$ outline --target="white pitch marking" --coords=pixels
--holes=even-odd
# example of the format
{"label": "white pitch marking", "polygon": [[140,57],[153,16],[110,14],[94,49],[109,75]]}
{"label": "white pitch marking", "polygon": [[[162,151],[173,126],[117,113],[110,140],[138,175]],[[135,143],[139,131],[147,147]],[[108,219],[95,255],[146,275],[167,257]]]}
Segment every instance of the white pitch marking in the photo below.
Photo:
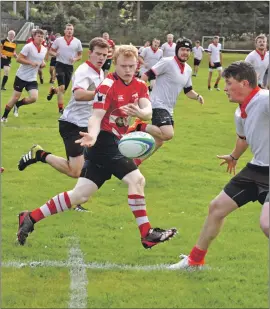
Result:
{"label": "white pitch marking", "polygon": [[70,295],[69,308],[87,308],[87,288],[88,282],[86,269],[85,264],[83,258],[83,253],[80,248],[78,239],[74,238],[71,238],[71,242],[72,246],[70,247],[69,254],[68,264],[70,269],[70,277],[71,281],[70,286]]}

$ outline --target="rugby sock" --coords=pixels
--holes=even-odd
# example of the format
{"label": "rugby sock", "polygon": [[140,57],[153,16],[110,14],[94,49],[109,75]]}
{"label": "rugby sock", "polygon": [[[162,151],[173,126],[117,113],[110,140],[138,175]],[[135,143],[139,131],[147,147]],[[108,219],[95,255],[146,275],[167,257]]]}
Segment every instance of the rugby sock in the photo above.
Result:
{"label": "rugby sock", "polygon": [[2,81],[2,87],[3,89],[8,79],[8,76],[4,75]]}
{"label": "rugby sock", "polygon": [[6,106],[2,117],[5,118],[7,118],[9,113],[11,109],[11,107],[7,105]]}
{"label": "rugby sock", "polygon": [[67,192],[63,192],[49,200],[48,202],[39,208],[38,208],[34,210],[30,213],[30,218],[32,219],[33,223],[35,223],[49,216],[65,211],[69,210],[71,208],[71,204],[70,199]]}
{"label": "rugby sock", "polygon": [[47,152],[43,150],[38,150],[36,153],[36,157],[37,161],[40,161],[44,163],[48,163],[46,161],[46,157],[50,154],[52,153],[48,152]]}
{"label": "rugby sock", "polygon": [[207,252],[207,250],[202,250],[195,246],[194,246],[191,251],[189,255],[189,256],[191,260],[196,262],[199,263],[203,261],[205,256]]}
{"label": "rugby sock", "polygon": [[218,83],[215,83],[214,87],[217,88],[218,88]]}
{"label": "rugby sock", "polygon": [[18,108],[21,106],[26,104],[25,99],[26,98],[21,99],[23,100],[17,101],[16,106]]}
{"label": "rugby sock", "polygon": [[139,159],[133,159],[134,163],[138,166],[142,164],[141,163],[143,162],[143,160]]}
{"label": "rugby sock", "polygon": [[151,227],[147,216],[146,209],[145,199],[144,196],[139,195],[135,194],[130,194],[132,195],[128,195],[128,203],[136,219],[137,224],[140,231],[141,237],[145,237],[148,233],[148,232]]}

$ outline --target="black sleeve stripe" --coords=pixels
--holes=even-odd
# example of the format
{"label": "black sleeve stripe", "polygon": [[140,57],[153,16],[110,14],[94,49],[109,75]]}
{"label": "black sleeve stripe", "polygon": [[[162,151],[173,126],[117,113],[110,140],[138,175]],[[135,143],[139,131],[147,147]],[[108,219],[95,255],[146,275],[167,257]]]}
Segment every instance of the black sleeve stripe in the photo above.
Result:
{"label": "black sleeve stripe", "polygon": [[153,70],[149,69],[151,70],[149,70],[146,72],[144,73],[149,77],[147,78],[152,79],[156,77],[155,72],[154,74]]}
{"label": "black sleeve stripe", "polygon": [[246,140],[246,137],[245,136],[241,136],[237,134],[240,139]]}
{"label": "black sleeve stripe", "polygon": [[192,90],[193,89],[191,85],[190,87],[184,88],[184,93],[186,94]]}

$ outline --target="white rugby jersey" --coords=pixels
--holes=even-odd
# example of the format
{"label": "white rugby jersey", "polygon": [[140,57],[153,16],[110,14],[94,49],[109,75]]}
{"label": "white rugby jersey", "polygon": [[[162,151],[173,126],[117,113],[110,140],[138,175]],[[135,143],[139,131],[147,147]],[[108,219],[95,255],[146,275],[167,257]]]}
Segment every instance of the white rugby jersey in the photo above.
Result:
{"label": "white rugby jersey", "polygon": [[80,65],[75,72],[72,78],[72,95],[70,100],[68,104],[65,108],[63,114],[60,119],[74,124],[80,127],[88,127],[88,120],[92,113],[92,109],[93,101],[76,101],[74,97],[74,90],[78,89],[78,88],[86,90],[95,90],[98,86],[104,79],[104,73],[102,70],[98,71],[92,64],[90,61],[86,61],[86,62]]}
{"label": "white rugby jersey", "polygon": [[141,68],[141,75],[147,71],[155,65],[163,56],[163,51],[160,49],[158,49],[154,51],[151,46],[144,48],[141,54],[139,55],[144,59],[144,63],[145,63],[147,67],[143,66]]}
{"label": "white rugby jersey", "polygon": [[166,43],[165,43],[161,46],[161,50],[163,50],[163,57],[170,57],[175,56],[175,53],[176,43],[169,44],[167,41]]}
{"label": "white rugby jersey", "polygon": [[191,78],[192,74],[192,68],[186,63],[182,65],[176,56],[174,57],[166,57],[159,61],[156,65],[151,68],[156,76],[156,82],[150,95],[150,100],[152,104],[152,108],[159,108],[166,109],[172,116],[173,110],[175,105],[179,94],[183,88],[192,87],[192,82]]}
{"label": "white rugby jersey", "polygon": [[214,63],[220,62],[220,55],[221,49],[221,45],[219,42],[216,46],[214,43],[211,43],[210,45],[209,43],[208,50],[211,55],[210,60]]}
{"label": "white rugby jersey", "polygon": [[65,37],[58,37],[53,43],[51,47],[59,52],[59,54],[56,58],[56,61],[58,61],[64,64],[72,65],[71,58],[75,58],[76,57],[78,52],[82,52],[83,51],[82,44],[80,40],[74,37],[71,38],[68,42]]}
{"label": "white rugby jersey", "polygon": [[22,49],[20,53],[26,57],[30,61],[39,63],[39,66],[35,67],[30,66],[32,65],[24,64],[20,64],[20,65],[16,73],[16,77],[17,76],[22,80],[30,82],[32,81],[36,81],[37,79],[37,75],[39,67],[42,63],[45,57],[47,52],[47,48],[42,45],[38,48],[33,42],[30,43],[25,45]]}
{"label": "white rugby jersey", "polygon": [[236,131],[239,136],[246,137],[246,140],[249,145],[252,152],[254,156],[250,163],[260,166],[269,166],[269,118],[270,114],[269,109],[269,90],[264,90],[256,87],[242,105],[242,109],[246,103],[245,114],[242,116],[247,118],[241,118],[241,111],[240,106],[236,109],[235,115]]}
{"label": "white rugby jersey", "polygon": [[204,50],[202,46],[196,47],[196,46],[192,48],[192,51],[194,55],[194,58],[200,60],[203,58],[203,54]]}
{"label": "white rugby jersey", "polygon": [[263,84],[263,79],[266,71],[269,65],[269,51],[268,51],[263,55],[262,55],[256,50],[255,50],[250,53],[247,56],[245,60],[247,62],[248,62],[253,65],[258,77],[258,84],[264,85]]}

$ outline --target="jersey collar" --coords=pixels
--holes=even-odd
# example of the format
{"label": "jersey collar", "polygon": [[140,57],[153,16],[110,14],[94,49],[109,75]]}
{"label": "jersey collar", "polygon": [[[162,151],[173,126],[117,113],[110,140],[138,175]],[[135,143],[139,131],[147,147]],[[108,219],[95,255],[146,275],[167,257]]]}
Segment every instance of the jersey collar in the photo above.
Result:
{"label": "jersey collar", "polygon": [[258,53],[262,61],[263,59],[264,61],[264,58],[266,54],[266,50],[265,49],[263,53],[261,53],[258,49],[254,50]]}
{"label": "jersey collar", "polygon": [[33,40],[32,42],[33,44],[36,48],[38,52],[39,53],[40,53],[42,45],[42,44],[39,46],[37,46],[34,42]]}
{"label": "jersey collar", "polygon": [[182,63],[175,55],[174,58],[176,62],[177,63],[179,68],[181,72],[182,75],[184,72],[185,67],[185,63]]}
{"label": "jersey collar", "polygon": [[156,50],[152,48],[154,47],[151,46],[150,47],[155,54],[158,50],[158,47]]}
{"label": "jersey collar", "polygon": [[247,119],[246,108],[248,104],[249,104],[251,100],[261,89],[261,88],[257,86],[257,87],[254,88],[251,92],[244,100],[242,104],[239,104],[241,112],[241,118],[245,119],[246,117]]}
{"label": "jersey collar", "polygon": [[100,74],[100,70],[99,70],[88,60],[87,59],[86,64],[99,74]]}
{"label": "jersey collar", "polygon": [[66,37],[65,35],[64,38],[68,46],[72,43],[70,42],[75,38],[72,36],[69,41]]}

